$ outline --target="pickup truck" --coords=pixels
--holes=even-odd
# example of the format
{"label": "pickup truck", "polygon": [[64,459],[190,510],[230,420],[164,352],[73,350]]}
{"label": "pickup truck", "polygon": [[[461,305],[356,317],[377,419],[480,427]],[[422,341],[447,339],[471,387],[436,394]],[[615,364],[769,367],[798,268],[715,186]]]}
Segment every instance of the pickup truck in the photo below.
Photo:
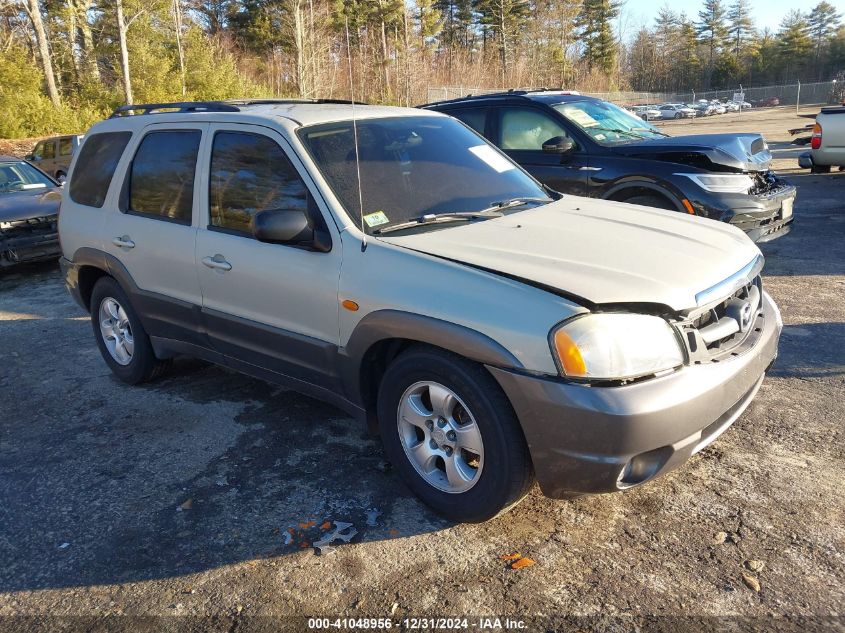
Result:
{"label": "pickup truck", "polygon": [[810,159],[811,163],[807,165],[801,165],[810,167],[813,173],[829,173],[832,166],[845,167],[845,106],[825,107],[817,116],[812,130]]}

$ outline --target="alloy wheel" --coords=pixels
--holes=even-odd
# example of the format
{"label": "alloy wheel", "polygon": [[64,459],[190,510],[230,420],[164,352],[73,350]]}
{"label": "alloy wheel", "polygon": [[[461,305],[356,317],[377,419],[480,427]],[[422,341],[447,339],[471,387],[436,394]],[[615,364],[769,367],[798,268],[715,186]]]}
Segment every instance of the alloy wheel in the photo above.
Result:
{"label": "alloy wheel", "polygon": [[428,484],[441,491],[454,494],[466,492],[479,481],[484,461],[484,450],[481,432],[470,410],[454,391],[438,383],[429,381],[422,381],[413,384],[405,390],[400,400],[397,413],[397,422],[400,441],[408,459],[418,473]]}
{"label": "alloy wheel", "polygon": [[112,297],[106,297],[100,302],[99,315],[100,332],[107,349],[114,360],[119,364],[125,366],[131,363],[134,352],[134,340],[128,316],[119,302]]}

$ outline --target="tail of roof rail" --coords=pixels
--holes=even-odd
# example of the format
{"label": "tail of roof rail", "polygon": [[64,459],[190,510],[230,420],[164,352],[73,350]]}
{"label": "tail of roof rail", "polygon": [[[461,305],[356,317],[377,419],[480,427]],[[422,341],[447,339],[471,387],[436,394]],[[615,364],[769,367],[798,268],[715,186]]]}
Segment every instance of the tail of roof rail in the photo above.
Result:
{"label": "tail of roof rail", "polygon": [[[161,103],[131,104],[120,106],[114,110],[110,118],[117,118],[135,113],[140,114],[153,114],[157,111],[164,110],[171,112],[185,113],[202,112],[240,112],[243,106],[257,105],[290,104],[352,104],[350,100],[333,99],[234,99],[223,101],[165,102]],[[356,105],[368,105],[365,103],[356,101]]]}

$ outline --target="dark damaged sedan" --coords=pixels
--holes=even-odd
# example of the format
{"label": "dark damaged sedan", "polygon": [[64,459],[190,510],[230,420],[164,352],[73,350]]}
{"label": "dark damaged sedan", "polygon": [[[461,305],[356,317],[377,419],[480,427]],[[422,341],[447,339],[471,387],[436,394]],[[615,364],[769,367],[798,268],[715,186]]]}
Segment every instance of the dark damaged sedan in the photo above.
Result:
{"label": "dark damaged sedan", "polygon": [[771,170],[771,154],[763,137],[755,133],[692,135],[671,137],[647,122],[606,101],[565,91],[514,91],[452,100],[422,106],[454,116],[492,141],[543,184],[560,192],[679,211],[734,224],[756,242],[768,241],[789,232],[796,188]]}
{"label": "dark damaged sedan", "polygon": [[60,253],[57,228],[57,218],[61,197],[59,184],[38,169],[23,160],[0,155],[0,268],[23,262],[57,259]]}

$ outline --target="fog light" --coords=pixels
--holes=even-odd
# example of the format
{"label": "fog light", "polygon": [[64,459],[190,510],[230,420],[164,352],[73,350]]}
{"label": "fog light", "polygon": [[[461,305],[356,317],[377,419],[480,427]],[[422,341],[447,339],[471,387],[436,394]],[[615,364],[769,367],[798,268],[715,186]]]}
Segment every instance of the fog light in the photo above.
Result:
{"label": "fog light", "polygon": [[619,476],[617,484],[618,488],[625,488],[640,484],[654,477],[667,462],[672,453],[672,447],[665,446],[660,448],[634,456],[625,466]]}

